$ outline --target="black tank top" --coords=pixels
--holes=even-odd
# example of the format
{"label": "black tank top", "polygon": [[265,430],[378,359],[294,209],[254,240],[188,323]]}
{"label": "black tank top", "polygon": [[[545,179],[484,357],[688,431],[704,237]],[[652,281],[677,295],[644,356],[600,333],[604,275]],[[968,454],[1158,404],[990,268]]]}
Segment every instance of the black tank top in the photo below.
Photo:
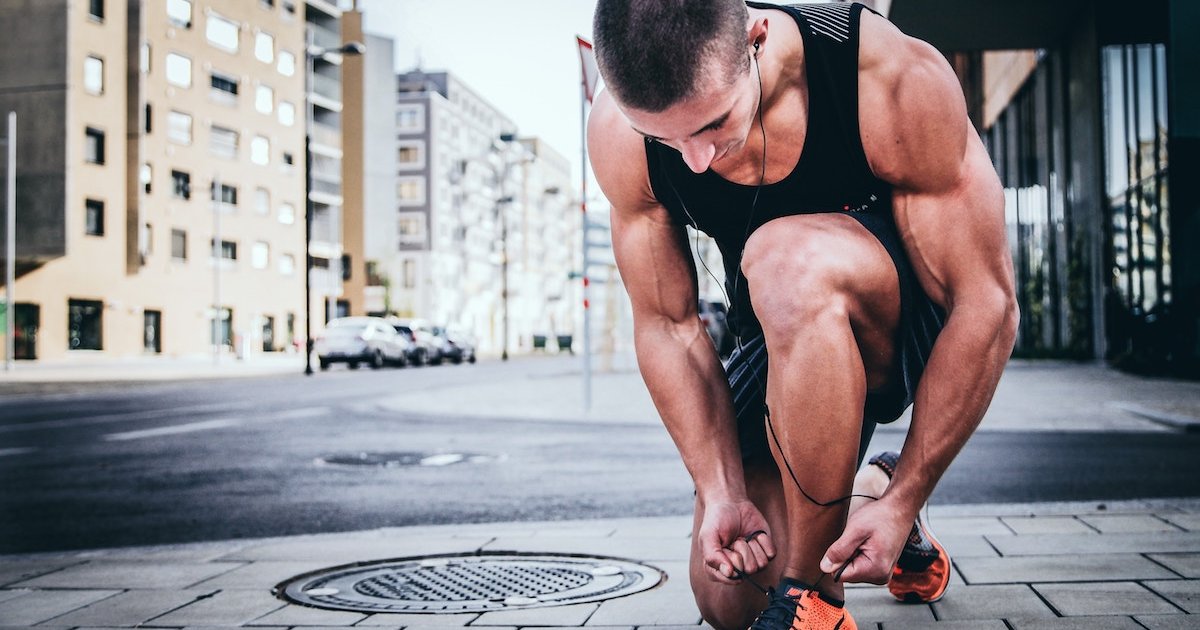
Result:
{"label": "black tank top", "polygon": [[771,219],[800,214],[828,212],[865,212],[885,214],[891,220],[891,186],[871,173],[861,142],[858,121],[858,50],[861,4],[837,3],[780,6],[757,2],[746,2],[751,8],[784,10],[796,20],[802,37],[808,88],[807,131],[802,152],[792,172],[780,182],[762,185],[752,217],[750,213],[757,186],[732,183],[710,169],[702,174],[693,173],[676,150],[657,142],[647,141],[646,150],[651,191],[679,225],[690,225],[713,237],[722,255],[726,274],[726,285],[732,305],[731,324],[744,335],[759,328],[750,308],[745,277],[739,277],[740,258],[748,235]]}

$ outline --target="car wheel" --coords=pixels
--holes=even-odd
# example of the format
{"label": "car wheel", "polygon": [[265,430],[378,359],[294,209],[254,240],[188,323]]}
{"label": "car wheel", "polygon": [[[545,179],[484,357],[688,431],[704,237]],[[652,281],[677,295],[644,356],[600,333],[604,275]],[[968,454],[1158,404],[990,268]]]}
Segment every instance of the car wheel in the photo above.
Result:
{"label": "car wheel", "polygon": [[348,365],[349,369],[353,370],[357,370],[359,367],[359,362],[357,361],[352,361],[348,363]]}
{"label": "car wheel", "polygon": [[330,362],[325,360],[319,360],[319,369],[323,371],[324,371],[328,370],[330,366]]}
{"label": "car wheel", "polygon": [[384,360],[381,351],[376,351],[372,356],[369,364],[372,370],[376,370],[382,368],[384,364]]}
{"label": "car wheel", "polygon": [[476,357],[474,353],[472,353],[469,358],[468,361],[471,365],[472,364],[476,363]]}

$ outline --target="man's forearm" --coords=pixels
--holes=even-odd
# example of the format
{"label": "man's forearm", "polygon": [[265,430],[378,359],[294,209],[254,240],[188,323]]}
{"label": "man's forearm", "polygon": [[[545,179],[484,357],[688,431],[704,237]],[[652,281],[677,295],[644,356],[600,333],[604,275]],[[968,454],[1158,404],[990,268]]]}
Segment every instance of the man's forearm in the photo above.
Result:
{"label": "man's forearm", "polygon": [[988,407],[1013,346],[1016,317],[1015,304],[1006,301],[1003,305],[963,305],[953,310],[936,342],[917,391],[913,411],[913,417],[894,479],[885,495],[914,516],[930,495],[942,475],[976,429]]}
{"label": "man's forearm", "polygon": [[746,497],[746,491],[733,409],[723,370],[704,328],[698,322],[694,325],[659,323],[639,327],[635,340],[640,370],[657,409],[696,485],[698,496],[702,500]]}

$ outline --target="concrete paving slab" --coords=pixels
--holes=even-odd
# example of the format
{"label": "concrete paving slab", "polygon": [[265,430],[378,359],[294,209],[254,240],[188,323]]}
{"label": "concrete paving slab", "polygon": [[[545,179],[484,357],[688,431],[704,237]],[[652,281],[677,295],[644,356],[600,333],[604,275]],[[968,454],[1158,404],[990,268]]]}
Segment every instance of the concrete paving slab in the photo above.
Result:
{"label": "concrete paving slab", "polygon": [[1160,614],[1178,612],[1177,608],[1163,598],[1139,584],[1132,582],[1096,582],[1085,584],[1036,584],[1032,587],[1040,594],[1063,616]]}
{"label": "concrete paving slab", "polygon": [[598,610],[589,619],[585,627],[597,626],[632,625],[641,627],[651,625],[678,625],[693,626],[701,623],[701,617],[690,588],[686,563],[676,562],[657,565],[669,575],[665,583],[652,590],[602,602]]}
{"label": "concrete paving slab", "polygon": [[68,567],[80,564],[80,560],[61,559],[27,558],[19,558],[11,556],[0,556],[0,587],[4,587],[44,575],[56,572]]}
{"label": "concrete paving slab", "polygon": [[30,590],[22,595],[0,603],[0,618],[7,624],[18,625],[32,625],[42,623],[93,603],[120,594],[119,590]]}
{"label": "concrete paving slab", "polygon": [[1099,581],[1153,579],[1166,579],[1176,577],[1173,573],[1141,556],[1133,554],[1109,554],[1104,555],[1048,556],[1033,556],[990,558],[964,558],[955,560],[956,566],[968,584],[996,584],[1071,581]]}
{"label": "concrete paving slab", "polygon": [[1154,515],[1090,515],[1079,517],[1080,520],[1104,534],[1115,533],[1175,532],[1180,531],[1179,527],[1170,523],[1165,520]]}
{"label": "concrete paving slab", "polygon": [[471,627],[480,626],[545,626],[558,625],[576,627],[584,625],[600,606],[599,603],[582,604],[520,610],[512,610],[489,612],[484,613],[475,621],[471,623]]}
{"label": "concrete paving slab", "polygon": [[1167,552],[1200,552],[1200,532],[1150,532],[1133,534],[1046,534],[1034,536],[989,536],[988,540],[996,547],[1003,556],[1106,554],[1152,553]]}
{"label": "concrete paving slab", "polygon": [[882,630],[1009,630],[1002,620],[974,620],[972,621],[944,621],[914,624],[910,625],[906,623],[896,622],[882,624]]}
{"label": "concrete paving slab", "polygon": [[1144,585],[1170,601],[1175,605],[1191,614],[1200,614],[1200,580],[1171,580],[1167,581],[1146,581]]}
{"label": "concrete paving slab", "polygon": [[1018,535],[1045,534],[1094,534],[1099,532],[1073,516],[1034,516],[1030,517],[1003,517],[1001,520]]}
{"label": "concrete paving slab", "polygon": [[1200,578],[1200,553],[1169,553],[1165,554],[1148,554],[1149,558],[1165,566],[1175,572],[1186,578]]}
{"label": "concrete paving slab", "polygon": [[189,589],[185,590],[131,590],[99,601],[55,619],[55,622],[73,626],[94,626],[127,627],[137,626],[166,613],[213,594],[214,590]]}
{"label": "concrete paving slab", "polygon": [[856,621],[860,619],[876,622],[894,622],[917,623],[930,622],[936,620],[928,605],[911,605],[903,604],[894,599],[885,587],[859,589],[847,589],[846,598],[846,606]]}
{"label": "concrete paving slab", "polygon": [[1045,618],[1055,616],[1053,611],[1048,608],[1027,585],[966,585],[948,589],[943,599],[931,605],[938,620],[958,621],[998,619],[1013,616],[1023,616],[1033,618]]}
{"label": "concrete paving slab", "polygon": [[996,550],[985,537],[978,535],[947,535],[935,532],[937,538],[946,549],[952,559],[971,557],[998,557],[999,555]]}
{"label": "concrete paving slab", "polygon": [[17,587],[40,588],[93,588],[98,587],[126,589],[176,589],[189,587],[199,582],[243,566],[241,563],[199,563],[97,560],[74,566],[49,574],[14,584]]}
{"label": "concrete paving slab", "polygon": [[232,553],[245,546],[248,542],[240,540],[224,541],[114,548],[80,551],[75,553],[73,557],[83,560],[118,560],[172,562],[206,562],[215,560],[224,555]]}
{"label": "concrete paving slab", "polygon": [[341,627],[354,625],[365,619],[368,615],[354,612],[330,610],[294,605],[290,605],[255,619],[247,625],[288,626],[318,626]]}
{"label": "concrete paving slab", "polygon": [[1195,630],[1200,629],[1200,615],[1139,615],[1134,618],[1146,628],[1150,630]]}
{"label": "concrete paving slab", "polygon": [[0,590],[0,602],[3,602],[9,599],[22,596],[29,592],[29,589],[16,589],[12,590]]}
{"label": "concrete paving slab", "polygon": [[1126,616],[1087,616],[1085,617],[1078,617],[1047,619],[1008,619],[1014,630],[1144,630],[1133,618]]}
{"label": "concrete paving slab", "polygon": [[219,625],[241,626],[286,606],[285,602],[275,598],[265,591],[252,591],[232,590],[219,592],[213,596],[193,603],[154,619],[145,624],[151,626],[182,626]]}
{"label": "concrete paving slab", "polygon": [[1200,514],[1183,514],[1167,515],[1163,514],[1162,518],[1186,530],[1196,532],[1200,532]]}
{"label": "concrete paving slab", "polygon": [[313,561],[326,562],[332,566],[357,562],[452,553],[473,553],[491,541],[492,537],[445,538],[415,537],[392,539],[377,537],[348,540],[336,539],[318,541],[304,540],[282,541],[250,546],[222,558],[226,560],[258,561],[263,560],[286,561]]}
{"label": "concrete paving slab", "polygon": [[209,588],[215,590],[245,589],[254,590],[269,590],[276,585],[291,578],[328,567],[327,563],[314,561],[300,562],[261,561],[246,564],[235,569],[195,584],[197,588]]}
{"label": "concrete paving slab", "polygon": [[999,535],[1015,535],[1014,531],[1004,523],[1002,518],[994,516],[939,516],[935,514],[928,519],[927,523],[939,539],[949,536],[961,535],[968,536]]}

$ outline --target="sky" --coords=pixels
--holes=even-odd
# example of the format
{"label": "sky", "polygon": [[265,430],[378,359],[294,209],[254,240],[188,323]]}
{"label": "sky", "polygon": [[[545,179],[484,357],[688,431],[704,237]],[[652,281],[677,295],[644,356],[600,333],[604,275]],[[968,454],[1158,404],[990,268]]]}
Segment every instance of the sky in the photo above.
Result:
{"label": "sky", "polygon": [[595,0],[360,0],[366,32],[394,39],[396,72],[403,72],[419,66],[427,71],[450,71],[515,122],[520,136],[539,136],[572,162],[574,174],[581,172],[580,88],[581,74],[576,34],[591,40],[591,24]]}

